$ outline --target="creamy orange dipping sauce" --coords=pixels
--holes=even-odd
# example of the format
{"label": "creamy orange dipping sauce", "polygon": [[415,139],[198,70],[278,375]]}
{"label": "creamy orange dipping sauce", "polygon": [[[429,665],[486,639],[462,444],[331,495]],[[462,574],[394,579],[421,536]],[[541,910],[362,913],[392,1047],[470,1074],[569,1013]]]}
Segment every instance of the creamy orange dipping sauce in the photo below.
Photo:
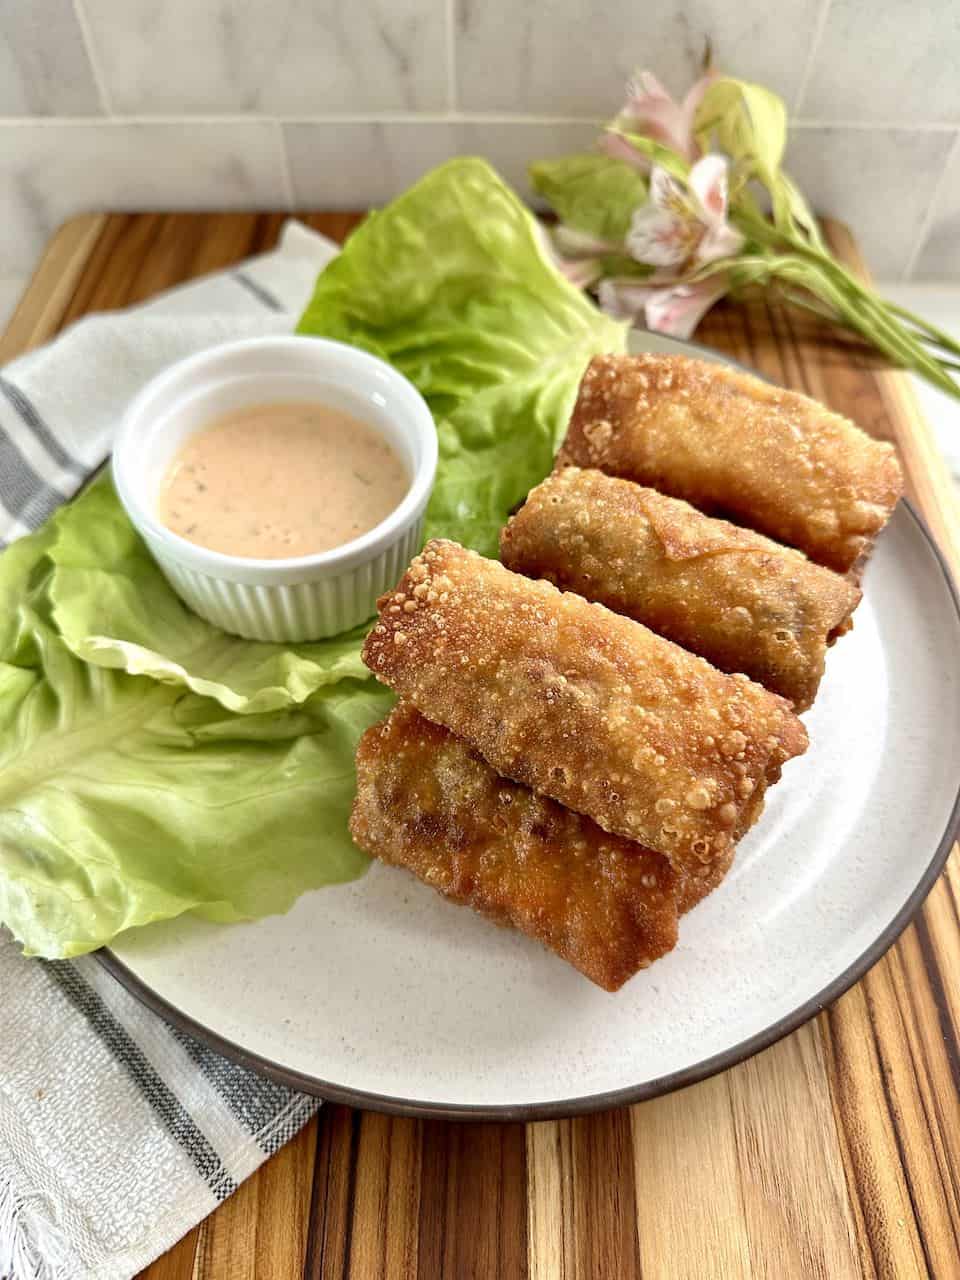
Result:
{"label": "creamy orange dipping sauce", "polygon": [[398,506],[410,486],[410,475],[401,458],[373,427],[345,412],[318,402],[282,402],[253,406],[230,413],[190,436],[176,455],[160,490],[157,513],[165,527],[200,546],[236,556],[269,559],[302,556],[333,549],[373,528]]}

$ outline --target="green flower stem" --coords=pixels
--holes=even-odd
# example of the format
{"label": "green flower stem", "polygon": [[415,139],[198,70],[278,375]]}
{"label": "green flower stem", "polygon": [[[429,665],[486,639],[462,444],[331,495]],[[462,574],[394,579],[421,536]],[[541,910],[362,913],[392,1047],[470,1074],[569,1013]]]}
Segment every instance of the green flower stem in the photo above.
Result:
{"label": "green flower stem", "polygon": [[884,305],[894,314],[922,331],[922,339],[953,354],[960,356],[960,342],[921,317],[898,305],[889,301],[885,301]]}
{"label": "green flower stem", "polygon": [[[900,322],[905,319],[915,330],[924,330],[952,355],[960,355],[960,346],[912,314],[880,300],[826,250],[814,247],[798,234],[772,225],[752,208],[738,208],[732,213],[735,223],[761,251],[759,258],[764,258],[763,249],[778,251],[768,258],[769,278],[782,277],[808,290],[832,307],[838,321],[863,336],[896,363],[921,374],[946,393],[960,399],[960,387],[948,372],[944,362],[928,352],[921,336]],[[726,261],[726,266],[747,265],[749,257]]]}
{"label": "green flower stem", "polygon": [[[746,283],[761,283],[780,280],[805,290],[828,306],[832,319],[859,333],[895,363],[921,374],[946,393],[960,399],[960,387],[948,372],[943,362],[933,357],[916,336],[889,314],[881,302],[828,254],[808,249],[803,255],[763,252],[745,255],[710,264],[710,270],[700,275],[726,270]],[[776,241],[791,238],[782,236],[764,222],[766,234],[764,238],[771,247],[776,247]]]}

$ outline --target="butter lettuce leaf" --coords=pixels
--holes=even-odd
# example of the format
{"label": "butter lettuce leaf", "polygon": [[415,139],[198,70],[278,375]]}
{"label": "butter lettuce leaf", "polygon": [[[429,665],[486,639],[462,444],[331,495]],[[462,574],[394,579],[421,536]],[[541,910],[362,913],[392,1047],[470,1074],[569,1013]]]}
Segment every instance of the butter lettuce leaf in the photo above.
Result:
{"label": "butter lettuce leaf", "polygon": [[300,704],[318,690],[346,678],[364,679],[370,676],[359,655],[366,626],[318,643],[295,645],[258,643],[229,635],[192,613],[172,590],[123,510],[105,474],[74,502],[57,513],[49,523],[50,537],[46,553],[52,568],[49,590],[55,626],[72,652],[85,661],[180,686],[217,701],[230,712],[257,714]]}
{"label": "butter lettuce leaf", "polygon": [[547,472],[565,429],[583,370],[594,353],[625,350],[626,327],[604,315],[554,268],[539,223],[483,160],[462,157],[437,168],[384,210],[369,217],[351,236],[342,254],[323,271],[298,331],[332,337],[372,351],[404,373],[424,395],[437,421],[440,451],[437,482],[427,514],[427,536],[448,536],[492,557],[497,554],[499,530],[510,511]]}
{"label": "butter lettuce leaf", "polygon": [[353,752],[360,733],[388,709],[392,696],[372,681],[345,680],[292,710],[237,716],[215,701],[158,681],[85,663],[71,652],[53,625],[49,590],[55,572],[46,555],[48,531],[14,544],[0,563],[0,586],[7,606],[0,650],[0,917],[31,955],[71,956],[102,945],[127,928],[190,911],[224,922],[284,911],[307,889],[355,878],[369,862],[350,842],[346,824],[354,790]]}
{"label": "butter lettuce leaf", "polygon": [[[38,532],[17,542],[0,559],[0,919],[32,954],[71,956],[107,944],[122,930],[189,911],[227,922],[283,911],[303,892],[360,875],[369,862],[348,840],[347,818],[355,786],[353,758],[358,738],[393,702],[359,662],[364,628],[314,645],[266,645],[227,636],[189,612],[170,588],[122,511],[108,477],[103,477]],[[331,336],[374,351],[405,372],[426,396],[438,424],[440,459],[427,532],[451,537],[495,555],[498,531],[511,509],[549,470],[585,365],[595,352],[624,350],[625,332],[557,274],[532,216],[482,161],[460,160],[446,165],[361,226],[319,281],[300,331]]]}

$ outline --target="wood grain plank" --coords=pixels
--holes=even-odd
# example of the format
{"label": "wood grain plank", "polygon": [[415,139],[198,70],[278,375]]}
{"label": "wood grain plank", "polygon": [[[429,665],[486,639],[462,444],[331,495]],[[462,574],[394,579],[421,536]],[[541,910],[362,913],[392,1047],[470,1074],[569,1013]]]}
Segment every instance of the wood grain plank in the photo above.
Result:
{"label": "wood grain plank", "polygon": [[933,1275],[941,1275],[951,1260],[960,1260],[960,1186],[951,1153],[960,1150],[960,1108],[957,1104],[956,1061],[950,1057],[950,1040],[943,1035],[943,1024],[932,1016],[939,1003],[933,988],[938,973],[937,962],[923,943],[927,923],[923,915],[868,978],[867,989],[872,1001],[877,999],[876,989],[885,978],[890,984],[882,1015],[874,1017],[887,1078],[897,1087],[903,1081],[903,1095],[898,1098],[898,1126],[905,1167],[910,1178],[920,1233],[927,1246],[925,1250]]}
{"label": "wood grain plank", "polygon": [[517,1277],[526,1275],[526,1155],[522,1125],[453,1125],[394,1118],[330,1106],[321,1112],[308,1252],[304,1274],[311,1280],[365,1280],[369,1276],[454,1277],[466,1276]]}
{"label": "wood grain plank", "polygon": [[858,1280],[863,1275],[855,1240],[855,1222],[849,1208],[842,1152],[835,1124],[820,1037],[816,1024],[808,1024],[786,1039],[727,1073],[744,1207],[744,1221],[754,1275],[769,1280]]}
{"label": "wood grain plank", "polygon": [[107,214],[83,214],[63,224],[51,239],[23,295],[0,340],[0,363],[5,363],[27,350],[48,340],[60,329],[79,281],[88,274],[91,252],[109,219]]}
{"label": "wood grain plank", "polygon": [[419,1217],[421,1198],[421,1126],[415,1121],[372,1114],[362,1116],[354,1186],[352,1241],[348,1275],[360,1280],[367,1276],[412,1276],[416,1274],[419,1245]]}
{"label": "wood grain plank", "polygon": [[666,1097],[630,1108],[632,1130],[639,1246],[644,1280],[725,1280],[752,1280],[755,1274],[750,1249],[736,1137],[736,1126],[727,1073]]}
{"label": "wood grain plank", "polygon": [[573,1280],[577,1273],[574,1232],[573,1177],[573,1161],[570,1124],[566,1122],[541,1122],[526,1126],[528,1237],[528,1267],[531,1280]]}
{"label": "wood grain plank", "polygon": [[821,1017],[826,1026],[824,1041],[837,1124],[844,1138],[848,1192],[858,1206],[857,1218],[865,1230],[859,1241],[865,1267],[868,1260],[882,1280],[929,1275],[898,1138],[895,1094],[891,1095],[871,1017],[865,983],[860,983]]}
{"label": "wood grain plank", "polygon": [[430,1120],[423,1123],[420,1235],[417,1275],[423,1280],[451,1280],[474,1276],[500,1280],[522,1280],[528,1273],[527,1218],[527,1160],[524,1126],[519,1124],[452,1124]]}
{"label": "wood grain plank", "polygon": [[193,1280],[194,1276],[195,1261],[201,1234],[204,1229],[203,1223],[189,1232],[166,1253],[159,1258],[138,1276],[138,1280]]}
{"label": "wood grain plank", "polygon": [[638,1233],[637,1196],[633,1155],[633,1132],[629,1110],[621,1109],[571,1120],[572,1176],[572,1193],[577,1264],[575,1274],[580,1277],[616,1276],[626,1280],[639,1280],[641,1269]]}
{"label": "wood grain plank", "polygon": [[304,1268],[304,1280],[338,1280],[348,1274],[352,1226],[352,1203],[361,1114],[344,1107],[328,1105],[322,1108],[317,1119],[317,1143],[308,1233],[308,1245]]}
{"label": "wood grain plank", "polygon": [[[274,1277],[299,1277],[303,1272],[307,1246],[310,1200],[316,1145],[315,1119],[270,1159],[207,1219],[198,1240],[192,1280],[270,1280]],[[144,1274],[153,1280],[152,1268]]]}

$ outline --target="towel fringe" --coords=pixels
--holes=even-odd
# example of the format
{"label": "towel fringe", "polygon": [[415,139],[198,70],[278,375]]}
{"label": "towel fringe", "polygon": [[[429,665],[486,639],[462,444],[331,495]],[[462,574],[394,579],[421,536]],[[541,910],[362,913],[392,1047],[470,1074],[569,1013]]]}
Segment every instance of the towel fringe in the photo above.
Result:
{"label": "towel fringe", "polygon": [[[10,1172],[0,1169],[0,1280],[69,1280],[70,1268],[70,1251],[62,1235],[37,1208],[15,1190]],[[34,1197],[39,1203],[42,1197]]]}

